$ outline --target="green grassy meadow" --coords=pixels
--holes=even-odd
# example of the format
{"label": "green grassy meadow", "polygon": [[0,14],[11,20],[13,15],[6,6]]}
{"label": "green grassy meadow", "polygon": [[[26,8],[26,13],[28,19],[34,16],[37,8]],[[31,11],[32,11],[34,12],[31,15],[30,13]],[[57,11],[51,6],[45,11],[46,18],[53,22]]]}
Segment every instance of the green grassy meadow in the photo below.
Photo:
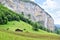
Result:
{"label": "green grassy meadow", "polygon": [[[56,34],[52,33],[49,33],[42,30],[37,31],[33,31],[32,28],[32,26],[22,21],[18,22],[19,21],[10,21],[12,22],[8,22],[8,24],[2,25],[0,25],[0,40],[60,40],[60,36]],[[14,32],[16,31],[14,30],[18,28],[24,30],[22,29],[27,29],[22,32]],[[6,29],[9,28],[9,30]]]}

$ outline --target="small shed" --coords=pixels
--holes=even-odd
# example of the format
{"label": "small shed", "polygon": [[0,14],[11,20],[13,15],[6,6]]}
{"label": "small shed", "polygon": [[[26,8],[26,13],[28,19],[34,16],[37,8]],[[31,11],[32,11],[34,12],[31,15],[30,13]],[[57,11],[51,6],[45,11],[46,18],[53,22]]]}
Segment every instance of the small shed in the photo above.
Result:
{"label": "small shed", "polygon": [[17,32],[23,32],[23,30],[19,29],[14,30]]}

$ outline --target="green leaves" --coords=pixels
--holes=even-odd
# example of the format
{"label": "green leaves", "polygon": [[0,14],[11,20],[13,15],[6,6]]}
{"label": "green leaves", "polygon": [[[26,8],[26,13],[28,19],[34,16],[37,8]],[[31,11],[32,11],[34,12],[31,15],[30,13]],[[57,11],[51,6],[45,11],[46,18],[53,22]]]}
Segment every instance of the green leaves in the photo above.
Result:
{"label": "green leaves", "polygon": [[0,24],[7,24],[9,20],[10,21],[14,21],[13,20],[19,21],[20,20],[19,15],[16,15],[18,14],[14,12],[5,7],[1,4],[0,5]]}

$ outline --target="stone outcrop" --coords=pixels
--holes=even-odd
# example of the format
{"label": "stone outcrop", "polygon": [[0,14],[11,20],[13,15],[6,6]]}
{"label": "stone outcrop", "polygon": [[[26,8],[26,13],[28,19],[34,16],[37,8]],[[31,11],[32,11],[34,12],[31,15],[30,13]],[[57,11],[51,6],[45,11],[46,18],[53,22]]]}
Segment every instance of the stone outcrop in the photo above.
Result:
{"label": "stone outcrop", "polygon": [[29,17],[27,16],[30,15],[30,19],[33,21],[37,21],[41,23],[47,28],[53,31],[54,31],[55,27],[54,26],[54,21],[52,17],[46,12],[45,13],[44,8],[43,10],[40,6],[33,2],[29,1],[16,0],[0,0],[1,3],[12,10],[18,13],[19,13],[23,12],[25,16]]}

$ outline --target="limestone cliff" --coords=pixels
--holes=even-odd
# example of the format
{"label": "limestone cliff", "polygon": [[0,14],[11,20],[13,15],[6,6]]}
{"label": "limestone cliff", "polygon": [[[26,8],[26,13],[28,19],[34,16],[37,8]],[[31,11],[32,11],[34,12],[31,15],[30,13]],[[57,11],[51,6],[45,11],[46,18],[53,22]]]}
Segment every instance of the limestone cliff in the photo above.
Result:
{"label": "limestone cliff", "polygon": [[29,17],[27,16],[30,15],[30,19],[33,21],[37,21],[41,23],[47,28],[53,31],[55,29],[54,25],[54,21],[52,17],[46,12],[37,4],[33,2],[29,1],[16,0],[0,0],[1,3],[12,10],[18,13],[19,13],[23,12],[25,16]]}

